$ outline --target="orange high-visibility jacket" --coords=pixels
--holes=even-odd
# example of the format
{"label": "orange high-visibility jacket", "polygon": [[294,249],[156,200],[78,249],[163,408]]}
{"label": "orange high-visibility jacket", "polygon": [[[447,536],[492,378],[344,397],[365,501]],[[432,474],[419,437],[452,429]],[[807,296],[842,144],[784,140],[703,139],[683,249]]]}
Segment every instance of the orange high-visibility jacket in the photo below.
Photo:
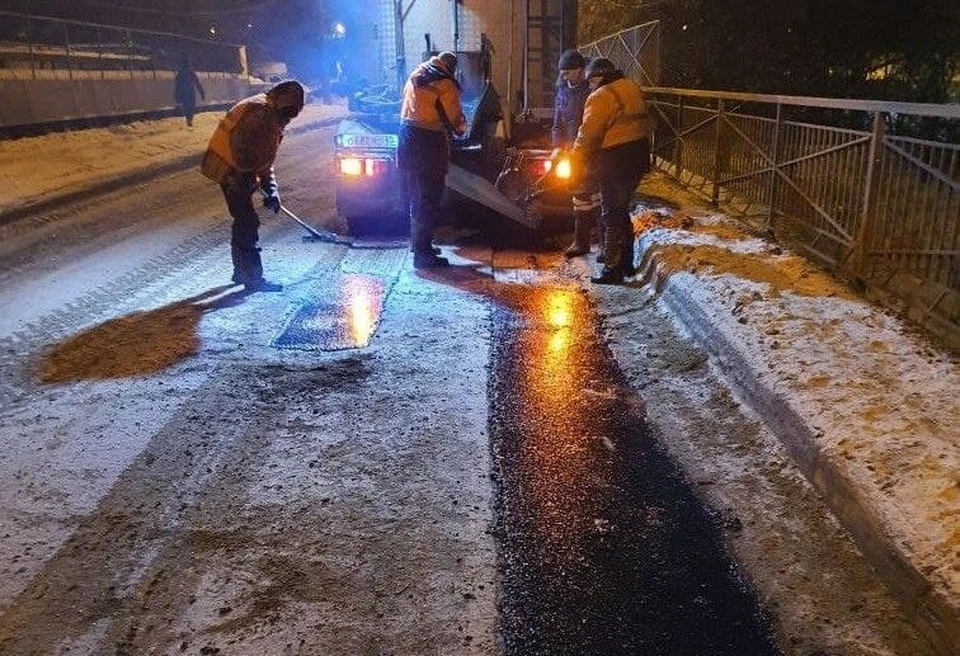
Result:
{"label": "orange high-visibility jacket", "polygon": [[650,137],[650,123],[644,96],[639,86],[628,78],[621,78],[599,87],[589,95],[586,101],[583,118],[575,142],[574,149],[584,153],[589,153]]}
{"label": "orange high-visibility jacket", "polygon": [[[441,78],[420,86],[415,86],[413,82],[415,72],[404,86],[400,117],[402,122],[424,129],[445,133],[451,130],[458,135],[466,133],[468,126],[461,104],[460,91],[456,83],[448,78]],[[441,108],[449,124],[442,119]],[[438,57],[434,57],[427,63],[432,63]]]}
{"label": "orange high-visibility jacket", "polygon": [[266,95],[262,93],[242,100],[231,108],[219,123],[210,140],[200,171],[207,177],[222,184],[231,176],[240,173],[252,173],[262,180],[272,175],[272,168],[283,133],[283,124],[276,110],[269,101]]}

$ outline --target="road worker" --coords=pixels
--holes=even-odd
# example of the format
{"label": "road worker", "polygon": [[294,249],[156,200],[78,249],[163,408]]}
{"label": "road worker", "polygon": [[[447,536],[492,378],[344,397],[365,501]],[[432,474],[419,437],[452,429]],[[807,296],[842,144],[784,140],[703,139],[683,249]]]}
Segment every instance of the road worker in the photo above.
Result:
{"label": "road worker", "polygon": [[264,206],[278,214],[281,204],[273,164],[287,124],[300,113],[304,105],[304,87],[294,79],[278,83],[266,92],[249,97],[234,105],[220,122],[211,138],[201,168],[203,174],[220,184],[229,212],[233,218],[231,242],[233,267],[233,282],[243,285],[249,291],[282,291],[282,285],[265,279],[258,244],[259,218],[251,197],[258,189],[262,193]]}
{"label": "road worker", "polygon": [[583,119],[573,146],[573,165],[575,169],[585,164],[598,181],[601,199],[601,213],[605,227],[603,268],[599,274],[590,278],[594,284],[621,284],[625,275],[634,275],[634,245],[629,211],[634,192],[642,176],[649,171],[651,124],[642,90],[608,59],[599,57],[588,64],[585,72],[591,91],[585,105]]}
{"label": "road worker", "polygon": [[[559,74],[557,85],[551,134],[554,153],[552,159],[556,160],[562,151],[567,151],[572,147],[582,120],[586,100],[590,92],[588,81],[583,74],[586,62],[581,53],[573,49],[568,49],[562,53],[558,63]],[[588,174],[578,178],[578,183],[572,191],[572,199],[574,215],[574,236],[572,244],[563,252],[569,258],[587,254],[590,250],[590,233],[594,224],[598,225],[601,248],[603,240],[603,228],[600,219],[600,195],[596,180]],[[598,256],[598,261],[604,260],[601,252]]]}
{"label": "road worker", "polygon": [[400,117],[398,165],[405,175],[405,186],[410,204],[411,238],[415,269],[449,266],[448,259],[439,256],[432,243],[433,235],[440,219],[440,207],[450,155],[449,138],[465,136],[468,127],[461,103],[461,88],[455,77],[457,59],[455,53],[443,52],[416,66],[404,86]]}

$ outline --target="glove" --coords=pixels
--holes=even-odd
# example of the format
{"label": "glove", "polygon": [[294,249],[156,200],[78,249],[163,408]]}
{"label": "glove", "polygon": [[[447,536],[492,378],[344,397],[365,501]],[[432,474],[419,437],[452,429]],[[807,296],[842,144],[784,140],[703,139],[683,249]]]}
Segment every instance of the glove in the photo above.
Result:
{"label": "glove", "polygon": [[272,210],[276,213],[279,213],[281,208],[281,201],[278,193],[274,192],[274,193],[264,196],[263,203],[264,207]]}

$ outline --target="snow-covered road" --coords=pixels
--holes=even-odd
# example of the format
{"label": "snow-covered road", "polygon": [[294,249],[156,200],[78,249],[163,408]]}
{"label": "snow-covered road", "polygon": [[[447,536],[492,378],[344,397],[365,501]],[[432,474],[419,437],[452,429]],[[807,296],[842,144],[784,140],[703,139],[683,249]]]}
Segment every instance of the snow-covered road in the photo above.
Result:
{"label": "snow-covered road", "polygon": [[[501,251],[451,232],[445,252],[465,268],[444,278],[412,272],[405,249],[374,251],[301,241],[302,228],[282,217],[262,216],[266,272],[287,285],[282,295],[242,295],[229,286],[229,229],[219,191],[192,169],[0,226],[0,653],[159,653],[224,648],[230,653],[496,653],[496,567],[488,444],[489,288],[502,283],[584,286],[587,261],[563,262],[556,252]],[[726,382],[719,368],[675,320],[668,301],[679,289],[713,311],[709,319],[810,423],[820,425],[827,460],[842,462],[894,538],[948,599],[956,595],[957,476],[958,362],[882,313],[840,294],[808,294],[819,272],[797,268],[677,193],[678,212],[701,220],[648,233],[648,249],[660,244],[661,279],[676,284],[658,296],[649,284],[591,291],[612,353],[645,404],[655,432],[717,515],[732,553],[772,617],[785,654],[933,654],[783,446]],[[389,291],[369,346],[353,351],[278,349],[269,345],[304,301],[326,299],[352,275],[376,280]],[[339,228],[333,209],[329,129],[288,136],[277,165],[285,203],[316,224]],[[202,143],[206,138],[161,121],[148,129],[156,144]],[[856,372],[844,349],[887,389],[871,386],[869,408],[851,391]],[[56,181],[32,172],[16,190],[21,200],[55,193]],[[30,171],[71,151],[42,148],[49,135],[34,143]],[[905,426],[885,403],[907,398],[917,421]],[[17,164],[0,156],[0,174],[9,177]],[[653,179],[647,191],[668,197],[663,181]],[[110,171],[148,164],[144,154]],[[88,183],[105,179],[91,160]],[[15,145],[19,158],[32,151],[22,140]],[[155,145],[150,156],[179,149]]]}

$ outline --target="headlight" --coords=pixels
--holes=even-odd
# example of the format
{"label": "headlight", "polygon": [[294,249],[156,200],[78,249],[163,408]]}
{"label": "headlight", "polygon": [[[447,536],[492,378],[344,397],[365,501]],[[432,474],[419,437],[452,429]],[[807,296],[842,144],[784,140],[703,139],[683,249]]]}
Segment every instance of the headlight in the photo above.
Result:
{"label": "headlight", "polygon": [[569,158],[561,158],[557,163],[556,172],[556,176],[561,179],[569,179],[572,173],[571,164]]}

